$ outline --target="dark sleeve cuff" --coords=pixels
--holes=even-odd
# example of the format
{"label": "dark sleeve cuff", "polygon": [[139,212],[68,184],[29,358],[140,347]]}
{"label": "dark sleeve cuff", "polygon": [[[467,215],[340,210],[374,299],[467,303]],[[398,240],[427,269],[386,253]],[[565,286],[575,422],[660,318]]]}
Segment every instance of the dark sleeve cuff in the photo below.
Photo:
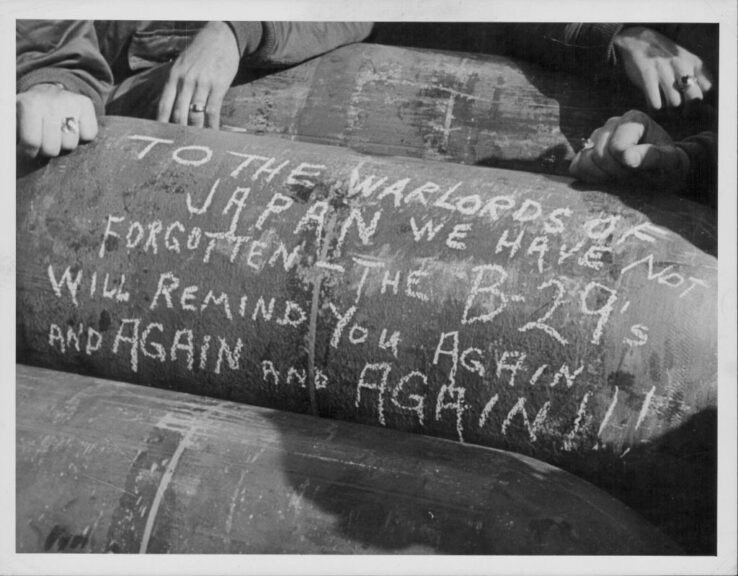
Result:
{"label": "dark sleeve cuff", "polygon": [[678,147],[685,151],[689,158],[690,164],[687,186],[689,194],[697,201],[716,207],[717,203],[717,134],[713,132],[703,132],[676,143]]}
{"label": "dark sleeve cuff", "polygon": [[268,58],[275,50],[277,42],[277,35],[273,22],[262,22],[262,42],[254,56],[255,60],[261,60],[266,61]]}
{"label": "dark sleeve cuff", "polygon": [[246,21],[228,21],[226,23],[235,35],[239,51],[240,57],[248,56],[255,53],[260,47],[265,36],[264,27],[261,22]]}
{"label": "dark sleeve cuff", "polygon": [[297,64],[346,44],[362,41],[370,34],[373,26],[373,22],[348,22],[277,21],[273,22],[262,22],[262,32],[261,43],[257,51],[248,58],[249,65],[256,67],[279,67]]}
{"label": "dark sleeve cuff", "polygon": [[51,83],[57,83],[62,85],[66,90],[86,96],[91,100],[94,106],[96,114],[100,116],[104,114],[104,105],[102,97],[96,89],[82,78],[76,75],[69,70],[61,68],[48,67],[35,70],[25,75],[17,80],[16,91],[18,93],[25,92],[33,86],[40,84]]}
{"label": "dark sleeve cuff", "polygon": [[588,23],[570,25],[567,31],[570,37],[566,39],[574,45],[595,53],[594,61],[605,62],[615,65],[616,57],[614,46],[614,38],[625,26],[621,23]]}
{"label": "dark sleeve cuff", "polygon": [[621,23],[602,23],[593,25],[594,32],[603,46],[605,47],[605,57],[607,62],[613,65],[616,63],[616,54],[614,46],[614,38],[625,26]]}

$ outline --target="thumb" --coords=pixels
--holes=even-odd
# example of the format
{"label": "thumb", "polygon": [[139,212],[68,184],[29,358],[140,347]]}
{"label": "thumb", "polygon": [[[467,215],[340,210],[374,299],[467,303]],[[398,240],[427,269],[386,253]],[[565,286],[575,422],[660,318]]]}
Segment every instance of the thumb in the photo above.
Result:
{"label": "thumb", "polygon": [[678,171],[681,167],[681,159],[678,148],[673,145],[665,145],[639,144],[626,149],[623,155],[623,161],[626,166],[637,169],[646,170]]}

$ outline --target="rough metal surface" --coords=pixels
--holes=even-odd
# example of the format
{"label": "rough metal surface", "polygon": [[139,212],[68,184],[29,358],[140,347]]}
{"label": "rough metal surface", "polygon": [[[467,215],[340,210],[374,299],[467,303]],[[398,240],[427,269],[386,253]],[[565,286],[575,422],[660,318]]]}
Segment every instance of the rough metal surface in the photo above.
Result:
{"label": "rough metal surface", "polygon": [[579,554],[676,554],[679,548],[612,497],[570,474],[531,458],[482,447],[461,446],[438,439],[362,426],[23,366],[17,366],[17,552],[114,553],[250,553]]}
{"label": "rough metal surface", "polygon": [[408,156],[567,175],[568,164],[583,140],[609,117],[628,109],[624,97],[593,86],[589,81],[500,56],[443,52],[368,44],[349,45],[288,70],[253,79],[228,91],[223,105],[222,122],[228,127],[253,133],[273,134],[308,142],[342,146],[373,154]]}
{"label": "rough metal surface", "polygon": [[[642,104],[633,94],[594,84],[589,80],[499,56],[405,48],[372,44],[351,44],[292,68],[276,71],[244,70],[224,98],[221,119],[224,129],[251,134],[269,134],[293,140],[344,147],[370,154],[401,156],[566,175],[571,158],[591,132],[610,118]],[[165,65],[124,81],[108,104],[109,114],[156,119],[156,104],[169,72]],[[659,115],[658,122],[665,122],[675,139],[684,129],[685,118],[672,123],[669,115]]]}
{"label": "rough metal surface", "polygon": [[[662,438],[694,439],[693,422],[716,407],[716,269],[714,215],[698,206],[655,191],[608,192],[574,189],[568,179],[415,160],[368,157],[346,150],[274,139],[177,128],[142,121],[109,119],[96,142],[18,179],[18,359],[23,362],[238,401],[424,433],[518,451],[561,464],[609,488],[629,493],[659,521],[686,513],[695,506],[711,506],[709,488],[698,494],[688,481],[675,486],[669,477],[686,466],[697,482],[705,472],[689,463],[695,454],[675,455],[657,448]],[[698,458],[714,439],[710,429],[697,441]],[[627,483],[631,462],[645,474]],[[678,507],[669,511],[675,491],[685,491]]]}

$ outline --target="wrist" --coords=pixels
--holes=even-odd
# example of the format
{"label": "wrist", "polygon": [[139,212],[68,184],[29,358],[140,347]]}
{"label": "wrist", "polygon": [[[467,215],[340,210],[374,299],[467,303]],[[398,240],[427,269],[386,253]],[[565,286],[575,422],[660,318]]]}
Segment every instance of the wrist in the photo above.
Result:
{"label": "wrist", "polygon": [[613,37],[613,41],[615,44],[620,46],[635,38],[640,39],[652,35],[652,30],[644,26],[636,25],[621,28]]}
{"label": "wrist", "polygon": [[616,58],[624,59],[643,49],[644,43],[650,43],[652,36],[651,30],[643,26],[630,26],[622,29],[614,35],[612,42],[613,50],[613,54]]}

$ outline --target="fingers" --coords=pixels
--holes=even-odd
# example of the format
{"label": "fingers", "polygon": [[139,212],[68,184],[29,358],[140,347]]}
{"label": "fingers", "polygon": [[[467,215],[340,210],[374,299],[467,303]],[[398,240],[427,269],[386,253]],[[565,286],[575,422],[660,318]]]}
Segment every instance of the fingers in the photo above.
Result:
{"label": "fingers", "polygon": [[656,170],[674,173],[679,173],[682,168],[682,157],[677,147],[673,145],[663,145],[641,144],[632,147],[626,153],[629,165],[645,170],[654,171]]}
{"label": "fingers", "polygon": [[570,174],[584,181],[592,183],[600,183],[615,180],[623,180],[631,177],[631,172],[627,166],[617,160],[610,151],[608,146],[609,140],[604,138],[597,146],[602,149],[591,148],[580,151],[575,157],[572,162],[569,169]]}
{"label": "fingers", "polygon": [[185,126],[219,128],[220,122],[220,112],[226,89],[219,89],[207,82],[196,83],[186,78],[181,77],[177,81],[173,75],[163,90],[160,100],[157,117],[157,121],[170,122]]}
{"label": "fingers", "polygon": [[17,143],[20,153],[27,157],[34,158],[38,155],[43,141],[43,116],[31,110],[24,100],[18,99],[16,104],[17,112]]}
{"label": "fingers", "polygon": [[668,106],[675,107],[679,107],[682,102],[681,94],[677,87],[681,88],[681,84],[677,84],[677,80],[675,77],[674,71],[671,67],[665,66],[661,66],[659,72],[659,84]]}
{"label": "fingers", "polygon": [[695,71],[695,77],[698,84],[703,94],[709,92],[713,84],[712,77],[709,71],[700,64]]}
{"label": "fingers", "polygon": [[622,116],[609,119],[605,125],[593,132],[585,148],[576,155],[570,167],[570,174],[586,182],[597,183],[614,180],[625,181],[637,174],[650,178],[672,181],[676,183],[683,181],[688,171],[689,160],[681,149],[674,145],[667,133],[647,115],[638,111],[631,111]]}
{"label": "fingers", "polygon": [[198,33],[184,51],[180,53],[172,65],[167,83],[160,98],[158,120],[199,127],[204,127],[219,128],[222,101],[239,68],[240,56],[237,39],[230,27],[221,22],[209,22]]}
{"label": "fingers", "polygon": [[83,142],[88,142],[94,140],[98,132],[98,126],[97,119],[92,102],[88,98],[81,106],[78,124],[79,128],[79,140]]}
{"label": "fingers", "polygon": [[39,156],[52,157],[76,149],[81,141],[91,141],[97,136],[98,127],[94,107],[91,100],[85,96],[70,92],[56,85],[44,84],[35,86],[16,96],[17,136],[18,152],[24,156],[34,158]]}
{"label": "fingers", "polygon": [[699,56],[695,55],[654,30],[638,26],[625,28],[615,36],[613,42],[621,57],[627,77],[642,91],[649,107],[654,110],[659,110],[663,107],[677,107],[695,100],[701,100],[712,87],[712,79]]}
{"label": "fingers", "polygon": [[661,154],[660,151],[656,146],[647,144],[633,146],[624,152],[624,159],[627,164],[633,168],[640,168],[647,169],[648,167],[653,168],[659,164]]}
{"label": "fingers", "polygon": [[60,141],[60,147],[61,151],[69,152],[73,150],[78,146],[80,138],[79,127],[79,121],[71,116],[61,120],[61,128],[60,132],[61,136]]}
{"label": "fingers", "polygon": [[50,115],[43,119],[42,139],[40,152],[42,156],[53,157],[58,156],[61,150],[62,136],[61,128],[62,124],[61,118],[55,115]]}
{"label": "fingers", "polygon": [[209,128],[219,129],[220,125],[220,115],[222,104],[225,94],[225,90],[219,90],[214,88],[208,99],[205,117],[205,126]]}
{"label": "fingers", "polygon": [[639,143],[646,129],[646,125],[636,117],[632,119],[624,117],[622,122],[615,128],[608,144],[608,147],[611,154],[621,165],[628,167],[632,167],[626,160],[625,153],[629,148]]}
{"label": "fingers", "polygon": [[71,151],[77,148],[80,142],[88,142],[93,140],[97,136],[98,128],[97,119],[93,104],[88,98],[80,98],[79,105],[77,114],[64,117],[61,121],[61,151]]}
{"label": "fingers", "polygon": [[[674,64],[673,71],[675,79],[674,84],[675,89],[681,92],[683,99],[685,103],[703,99],[703,92],[698,79],[698,74],[703,80],[703,84],[705,79],[704,75],[698,72],[696,67],[685,64],[677,60]],[[706,84],[709,85],[709,80]]]}
{"label": "fingers", "polygon": [[655,68],[651,67],[645,67],[639,70],[642,84],[642,88],[648,104],[653,109],[657,110],[661,109],[661,97],[659,89],[660,82],[658,74]]}
{"label": "fingers", "polygon": [[620,118],[610,118],[604,126],[595,130],[591,135],[584,147],[577,155],[570,166],[570,173],[575,176],[587,182],[598,183],[618,178],[622,175],[623,170],[617,165],[617,161],[613,158],[608,149],[608,144],[613,130]]}
{"label": "fingers", "polygon": [[165,85],[159,100],[157,112],[157,121],[168,123],[172,115],[172,112],[177,94],[177,80],[171,76]]}
{"label": "fingers", "polygon": [[684,102],[690,102],[703,99],[703,93],[698,82],[694,79],[683,91]]}
{"label": "fingers", "polygon": [[188,125],[190,107],[194,90],[194,83],[186,77],[179,80],[178,90],[170,122],[184,126]]}
{"label": "fingers", "polygon": [[670,66],[663,67],[660,71],[662,89],[667,98],[667,102],[672,106],[676,107],[683,103],[687,103],[697,100],[703,100],[705,95],[712,87],[712,78],[710,72],[705,68],[701,59],[679,47],[677,55],[669,61]]}
{"label": "fingers", "polygon": [[602,183],[609,179],[609,175],[596,165],[592,160],[592,149],[586,149],[577,154],[571,164],[569,170],[572,175],[586,182],[595,183]]}
{"label": "fingers", "polygon": [[188,106],[188,125],[201,128],[205,125],[206,110],[210,107],[210,103],[208,98],[210,93],[210,87],[199,84],[196,89]]}
{"label": "fingers", "polygon": [[595,131],[591,139],[595,144],[591,151],[590,156],[593,163],[603,172],[607,175],[608,179],[623,179],[629,176],[629,172],[613,154],[610,148],[610,143],[613,132],[617,129],[619,118],[611,118],[602,128]]}

